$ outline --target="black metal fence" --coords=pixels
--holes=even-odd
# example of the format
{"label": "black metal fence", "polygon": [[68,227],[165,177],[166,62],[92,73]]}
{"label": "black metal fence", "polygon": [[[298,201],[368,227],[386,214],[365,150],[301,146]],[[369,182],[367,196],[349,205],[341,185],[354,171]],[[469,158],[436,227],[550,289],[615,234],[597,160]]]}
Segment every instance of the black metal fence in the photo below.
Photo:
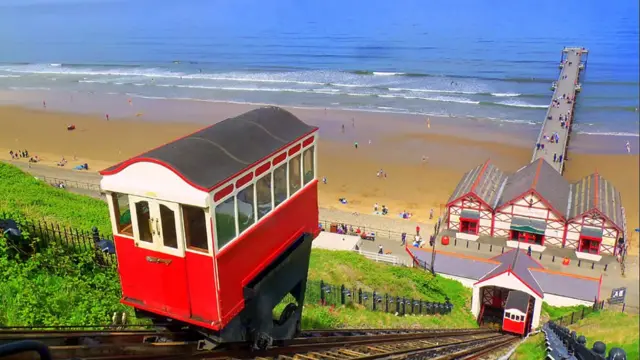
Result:
{"label": "black metal fence", "polygon": [[372,311],[379,311],[401,315],[432,315],[439,314],[443,315],[451,313],[453,306],[447,297],[444,302],[432,302],[401,297],[390,294],[367,290],[351,286],[341,285],[333,285],[320,281],[308,281],[305,297],[305,302],[310,303],[316,303],[326,306],[335,306],[348,305],[361,306]]}
{"label": "black metal fence", "polygon": [[[11,243],[17,251],[27,255],[38,252],[50,245],[54,243],[65,247],[65,250],[74,253],[89,252],[95,254],[98,265],[111,266],[116,264],[116,259],[112,235],[102,236],[95,227],[90,231],[85,231],[63,226],[42,220],[35,221],[25,220],[15,222],[19,231],[11,230],[14,226],[5,220],[4,225],[0,224],[0,230]],[[5,214],[0,214],[0,220],[9,217]]]}
{"label": "black metal fence", "polygon": [[600,341],[595,341],[591,349],[586,346],[587,340],[583,335],[578,336],[576,332],[553,322],[549,322],[543,326],[548,353],[547,358],[558,359],[598,360],[603,360],[626,359],[626,354],[624,350],[619,348],[611,348],[607,357],[606,348],[606,344]]}
{"label": "black metal fence", "polygon": [[555,322],[561,325],[570,325],[575,323],[578,321],[584,319],[588,315],[594,312],[596,312],[602,309],[600,302],[594,302],[593,306],[589,307],[584,307],[580,310],[575,311],[569,314],[563,315],[549,320]]}
{"label": "black metal fence", "polygon": [[92,191],[101,192],[100,185],[96,183],[84,182],[80,181],[57,178],[53,177],[41,176],[37,176],[37,178],[55,187],[60,188],[70,188],[83,189]]}

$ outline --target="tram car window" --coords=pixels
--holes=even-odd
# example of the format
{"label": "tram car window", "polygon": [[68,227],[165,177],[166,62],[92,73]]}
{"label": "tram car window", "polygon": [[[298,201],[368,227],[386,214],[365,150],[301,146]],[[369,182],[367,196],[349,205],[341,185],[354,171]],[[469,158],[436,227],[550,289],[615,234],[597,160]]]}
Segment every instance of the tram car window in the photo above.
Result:
{"label": "tram car window", "polygon": [[[191,327],[217,343],[249,341],[267,343],[265,339],[276,340],[293,338],[299,331],[312,239],[318,234],[317,171],[316,147],[318,139],[317,128],[306,124],[287,111],[277,107],[263,107],[217,123],[120,163],[102,171],[101,189],[107,194],[123,296],[121,302],[135,308],[137,316],[151,318],[155,323],[170,324],[174,327]],[[287,296],[295,300],[274,320],[273,309]]]}

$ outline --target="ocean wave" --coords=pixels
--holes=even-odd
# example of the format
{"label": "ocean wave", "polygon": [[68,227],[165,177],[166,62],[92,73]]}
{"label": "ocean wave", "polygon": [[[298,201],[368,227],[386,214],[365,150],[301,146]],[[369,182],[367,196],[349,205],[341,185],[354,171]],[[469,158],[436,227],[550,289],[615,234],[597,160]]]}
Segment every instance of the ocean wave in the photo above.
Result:
{"label": "ocean wave", "polygon": [[640,137],[640,134],[636,133],[622,132],[593,132],[581,131],[577,131],[577,134],[586,135],[605,136],[609,136],[630,137]]}
{"label": "ocean wave", "polygon": [[500,102],[481,102],[481,104],[486,105],[490,105],[505,106],[509,107],[530,108],[537,108],[544,109],[548,108],[548,105],[541,105],[525,103],[520,101],[502,101]]}
{"label": "ocean wave", "polygon": [[18,75],[4,75],[0,74],[0,78],[19,78],[22,76]]}
{"label": "ocean wave", "polygon": [[10,90],[21,91],[21,90],[34,91],[50,91],[51,89],[52,88],[44,87],[9,87]]}

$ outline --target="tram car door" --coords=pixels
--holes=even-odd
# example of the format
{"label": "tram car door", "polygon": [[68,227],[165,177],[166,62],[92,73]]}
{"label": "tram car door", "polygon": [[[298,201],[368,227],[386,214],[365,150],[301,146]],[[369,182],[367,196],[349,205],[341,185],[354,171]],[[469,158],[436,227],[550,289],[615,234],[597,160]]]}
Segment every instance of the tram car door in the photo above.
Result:
{"label": "tram car door", "polygon": [[130,254],[126,254],[126,261],[135,264],[136,274],[128,274],[128,285],[127,294],[133,297],[140,293],[139,299],[144,299],[149,306],[165,312],[187,317],[191,316],[187,285],[183,235],[181,210],[179,204],[160,200],[130,195],[131,214],[135,244]]}
{"label": "tram car door", "polygon": [[508,293],[503,320],[503,324],[502,331],[521,335],[525,335],[528,333],[528,329],[526,329],[528,309],[529,307],[529,295],[519,291],[513,291],[513,290]]}

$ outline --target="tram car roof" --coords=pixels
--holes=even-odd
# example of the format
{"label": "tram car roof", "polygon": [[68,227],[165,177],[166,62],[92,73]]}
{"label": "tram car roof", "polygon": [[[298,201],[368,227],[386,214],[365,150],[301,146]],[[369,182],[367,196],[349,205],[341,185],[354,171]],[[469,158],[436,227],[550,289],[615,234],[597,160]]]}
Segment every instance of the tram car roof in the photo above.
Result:
{"label": "tram car roof", "polygon": [[288,111],[278,107],[269,106],[256,109],[232,118],[227,119],[122,162],[100,172],[103,176],[114,174],[137,162],[151,162],[165,166],[177,174],[193,187],[208,192],[224,181],[237,175],[244,170],[308,134],[314,132],[318,128],[306,124]]}
{"label": "tram car roof", "polygon": [[516,309],[523,313],[527,313],[529,302],[529,295],[525,293],[518,291],[510,291],[508,295],[505,306],[505,310]]}

